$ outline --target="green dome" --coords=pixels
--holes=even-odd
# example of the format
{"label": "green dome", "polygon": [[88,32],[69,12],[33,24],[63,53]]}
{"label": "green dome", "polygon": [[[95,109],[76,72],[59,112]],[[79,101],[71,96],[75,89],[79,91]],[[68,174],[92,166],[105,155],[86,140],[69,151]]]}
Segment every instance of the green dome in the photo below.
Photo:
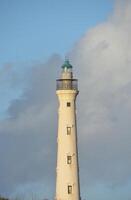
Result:
{"label": "green dome", "polygon": [[70,64],[69,60],[65,60],[64,64],[62,66],[63,70],[64,68],[71,69],[72,69],[72,65]]}

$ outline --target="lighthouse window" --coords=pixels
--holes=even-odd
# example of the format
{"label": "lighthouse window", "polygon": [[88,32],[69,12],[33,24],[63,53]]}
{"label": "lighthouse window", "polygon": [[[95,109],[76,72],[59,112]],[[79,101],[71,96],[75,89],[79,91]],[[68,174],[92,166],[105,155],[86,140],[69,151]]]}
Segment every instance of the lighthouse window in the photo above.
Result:
{"label": "lighthouse window", "polygon": [[71,127],[67,127],[67,135],[71,135]]}
{"label": "lighthouse window", "polygon": [[69,102],[67,102],[67,107],[70,107],[71,105],[71,103]]}
{"label": "lighthouse window", "polygon": [[72,194],[72,186],[70,185],[68,185],[68,194]]}
{"label": "lighthouse window", "polygon": [[67,156],[67,164],[71,164],[72,162],[72,157],[71,156]]}

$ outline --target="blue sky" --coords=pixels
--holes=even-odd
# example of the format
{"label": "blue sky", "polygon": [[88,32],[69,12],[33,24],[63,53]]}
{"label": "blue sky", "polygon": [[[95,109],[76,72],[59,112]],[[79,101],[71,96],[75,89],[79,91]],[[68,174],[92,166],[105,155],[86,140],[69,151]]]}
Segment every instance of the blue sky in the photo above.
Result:
{"label": "blue sky", "polygon": [[38,0],[40,1],[30,0],[26,1],[26,0],[21,1],[13,0],[12,1],[6,0],[0,0],[0,26],[1,30],[0,37],[0,65],[6,62],[26,61],[37,60],[42,60],[47,59],[50,55],[54,53],[58,53],[64,56],[72,46],[89,28],[106,19],[113,8],[114,0],[91,0],[81,0],[83,1],[75,0],[66,0],[68,1],[60,0]]}
{"label": "blue sky", "polygon": [[32,192],[36,196],[53,198],[55,191],[56,146],[57,130],[57,98],[55,95],[55,80],[60,72],[60,67],[66,54],[69,55],[72,64],[79,80],[79,86],[80,92],[77,103],[78,115],[78,131],[80,170],[81,192],[83,198],[95,200],[103,199],[110,200],[129,200],[131,196],[131,163],[130,159],[131,151],[130,144],[131,138],[130,133],[131,127],[130,122],[131,104],[130,85],[131,69],[130,67],[131,59],[130,55],[131,49],[130,37],[131,33],[130,25],[131,17],[131,2],[127,0],[66,0],[22,0],[0,0],[0,106],[0,156],[1,160],[0,171],[0,194],[13,197],[25,195],[31,196]]}

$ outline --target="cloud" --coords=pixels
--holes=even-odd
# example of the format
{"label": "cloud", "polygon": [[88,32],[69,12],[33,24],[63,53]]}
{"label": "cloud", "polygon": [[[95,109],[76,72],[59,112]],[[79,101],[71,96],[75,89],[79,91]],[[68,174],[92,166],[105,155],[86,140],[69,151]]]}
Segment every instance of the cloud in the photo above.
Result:
{"label": "cloud", "polygon": [[[123,191],[122,199],[127,190],[125,200],[131,197],[130,191],[128,190],[131,180],[131,159],[130,161],[131,149],[130,145],[131,137],[130,131],[131,129],[131,73],[131,44],[130,40],[131,30],[130,26],[131,12],[131,1],[117,1],[114,12],[107,21],[89,30],[78,42],[69,53],[69,56],[79,79],[79,87],[80,93],[78,99],[78,130],[79,146],[80,164],[81,186],[82,196],[89,194],[91,198],[91,192],[95,187],[96,195],[93,199],[99,199],[98,195],[101,187],[105,192],[103,195],[106,200],[110,190],[110,199],[114,199],[118,198],[118,191]],[[12,101],[8,110],[9,118],[0,122],[0,155],[1,159],[0,182],[0,193],[6,192],[15,194],[19,191],[21,187],[30,183],[34,185],[42,182],[47,192],[47,186],[51,188],[52,194],[52,198],[55,184],[55,171],[56,149],[57,115],[57,100],[55,94],[55,80],[58,76],[62,61],[60,57],[56,55],[49,59],[47,63],[36,66],[30,71],[29,78],[29,84],[20,99]]]}
{"label": "cloud", "polygon": [[53,55],[47,63],[35,65],[31,70],[28,79],[29,79],[29,83],[22,96],[18,99],[12,101],[8,109],[8,118],[0,121],[0,138],[1,148],[0,155],[1,159],[0,182],[0,193],[11,193],[16,194],[20,190],[19,188],[29,183],[35,186],[35,183],[43,181],[45,192],[48,184],[52,188],[52,176],[55,180],[55,163],[54,148],[56,150],[56,138],[57,128],[56,130],[57,123],[56,118],[57,116],[55,90],[56,85],[55,80],[57,77],[58,69],[62,62],[61,58],[57,55]]}
{"label": "cloud", "polygon": [[[130,40],[131,30],[129,24],[131,17],[131,1],[120,1],[122,2],[117,2],[115,11],[108,21],[95,27],[86,33],[82,39],[77,43],[70,53],[70,57],[73,62],[73,65],[78,68],[78,77],[80,77],[80,86],[79,107],[78,105],[80,119],[79,120],[79,140],[82,145],[80,149],[82,172],[82,178],[84,184],[87,185],[87,181],[110,183],[115,185],[126,184],[131,180],[131,162],[130,158],[131,148],[130,146],[131,136],[130,132],[131,128],[130,122],[131,118],[130,114],[131,112],[131,69],[131,44]],[[120,7],[122,3],[124,7]]]}

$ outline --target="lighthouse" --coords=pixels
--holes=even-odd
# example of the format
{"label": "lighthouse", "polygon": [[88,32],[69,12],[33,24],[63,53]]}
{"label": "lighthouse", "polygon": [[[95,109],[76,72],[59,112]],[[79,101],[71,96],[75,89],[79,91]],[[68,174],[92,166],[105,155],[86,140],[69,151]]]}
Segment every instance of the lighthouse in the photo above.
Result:
{"label": "lighthouse", "polygon": [[77,79],[73,78],[72,66],[68,60],[66,60],[62,67],[61,75],[60,79],[57,79],[56,93],[58,97],[59,102],[58,115],[58,127],[57,148],[57,157],[56,178],[56,200],[80,200],[80,194],[79,175],[78,156],[77,135],[76,113],[76,98],[78,94]]}

